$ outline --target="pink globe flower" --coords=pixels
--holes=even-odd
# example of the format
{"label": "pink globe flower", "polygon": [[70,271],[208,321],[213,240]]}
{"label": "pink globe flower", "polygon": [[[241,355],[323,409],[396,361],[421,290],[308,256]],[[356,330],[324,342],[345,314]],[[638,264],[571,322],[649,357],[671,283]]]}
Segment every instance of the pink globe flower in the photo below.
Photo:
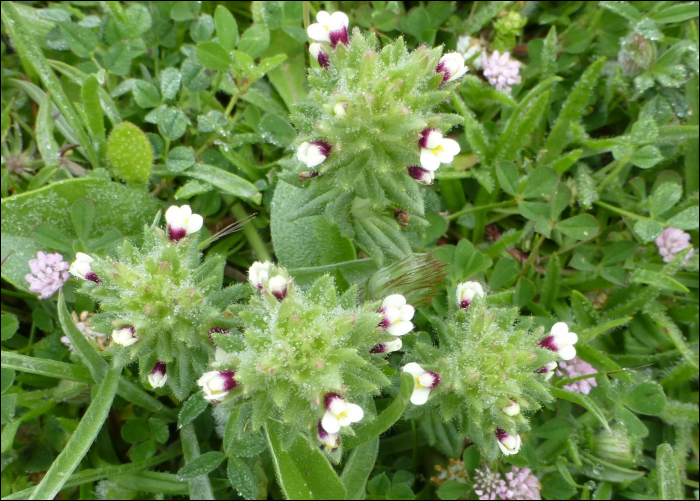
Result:
{"label": "pink globe flower", "polygon": [[[569,361],[560,361],[558,369],[556,371],[557,376],[564,376],[568,378],[574,378],[597,373],[597,371],[589,364],[578,357],[576,357]],[[563,386],[564,389],[588,395],[593,387],[597,387],[597,382],[595,378],[591,377],[570,383]]]}
{"label": "pink globe flower", "polygon": [[[689,247],[692,247],[689,234],[680,229],[672,227],[668,227],[657,237],[656,242],[660,254],[667,263],[672,261],[676,255],[676,254]],[[695,251],[693,248],[686,256],[682,264],[687,264],[692,255],[693,255]]]}
{"label": "pink globe flower", "polygon": [[26,275],[25,278],[30,285],[28,289],[32,292],[39,293],[39,299],[45,299],[52,296],[68,279],[70,275],[68,270],[70,265],[65,261],[60,253],[49,254],[39,251],[36,258],[29,261],[31,273]]}

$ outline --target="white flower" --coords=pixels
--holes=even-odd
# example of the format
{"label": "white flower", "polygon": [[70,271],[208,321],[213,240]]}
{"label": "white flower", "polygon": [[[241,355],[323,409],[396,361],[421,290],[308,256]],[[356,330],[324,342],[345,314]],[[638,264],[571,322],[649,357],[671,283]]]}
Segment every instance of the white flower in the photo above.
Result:
{"label": "white flower", "polygon": [[203,225],[203,217],[198,214],[193,214],[190,205],[184,205],[180,207],[176,206],[169,207],[165,214],[165,218],[168,225],[169,236],[172,241],[178,241],[183,238],[200,230]]}
{"label": "white flower", "polygon": [[420,161],[423,168],[433,172],[438,169],[441,163],[451,163],[456,155],[460,152],[460,147],[458,143],[452,139],[444,138],[442,133],[433,129],[427,129],[422,132],[422,136],[419,141],[420,151]]}
{"label": "white flower", "polygon": [[510,417],[512,417],[520,413],[520,406],[518,402],[516,401],[511,399],[509,404],[501,408],[501,412]]}
{"label": "white flower", "polygon": [[255,287],[259,290],[261,290],[266,287],[267,287],[269,278],[269,271],[271,263],[267,261],[263,263],[256,261],[250,268],[248,273],[249,277],[249,282]]}
{"label": "white flower", "polygon": [[289,280],[282,275],[277,275],[269,279],[269,292],[274,296],[281,302],[286,296],[288,291],[288,286]]}
{"label": "white flower", "polygon": [[410,401],[415,405],[422,405],[426,403],[428,399],[431,390],[438,386],[440,382],[440,375],[431,371],[425,371],[419,364],[412,362],[407,364],[402,368],[402,372],[410,373],[414,377],[415,385]]}
{"label": "white flower", "polygon": [[91,263],[95,261],[93,257],[79,251],[76,255],[76,259],[70,266],[69,270],[70,274],[79,278],[86,279],[98,283],[102,282],[100,280],[91,268]]}
{"label": "white flower", "polygon": [[557,366],[556,362],[553,361],[546,364],[537,370],[536,373],[540,374],[544,374],[544,380],[549,381],[552,377]]}
{"label": "white flower", "polygon": [[329,155],[332,149],[329,143],[322,141],[313,141],[309,142],[305,142],[300,145],[297,150],[297,156],[298,160],[304,163],[309,168],[315,167],[324,162]]}
{"label": "white flower", "polygon": [[416,165],[412,165],[407,168],[410,176],[415,180],[420,183],[425,185],[429,185],[433,184],[435,177],[434,172],[428,170]]}
{"label": "white flower", "polygon": [[396,337],[394,340],[378,344],[369,351],[374,354],[381,353],[389,353],[400,350],[402,347],[402,341],[400,337]]}
{"label": "white flower", "polygon": [[319,65],[327,69],[330,66],[329,57],[323,50],[322,44],[315,42],[310,44],[309,49],[310,54],[318,61]]}
{"label": "white flower", "polygon": [[436,69],[436,73],[443,73],[443,79],[442,83],[445,83],[453,81],[463,76],[469,69],[464,65],[464,59],[461,53],[453,52],[444,55],[440,59]]}
{"label": "white flower", "polygon": [[149,373],[148,378],[149,382],[153,388],[159,388],[163,387],[166,383],[168,379],[168,375],[166,372],[166,366],[165,362],[161,361],[157,361],[155,365],[153,370]]}
{"label": "white flower", "polygon": [[467,35],[463,35],[458,38],[457,45],[457,50],[463,57],[464,61],[469,61],[473,59],[472,65],[478,69],[481,68],[481,59],[477,56],[481,53],[483,49],[478,38],[474,38]]}
{"label": "white flower", "polygon": [[326,448],[332,451],[336,450],[340,444],[340,440],[339,433],[329,433],[324,429],[321,421],[319,421],[317,428],[319,441],[320,440]]}
{"label": "white flower", "polygon": [[568,325],[564,322],[559,322],[554,324],[548,336],[539,343],[541,347],[558,353],[560,358],[567,361],[573,359],[576,355],[576,350],[574,346],[578,340],[577,334],[569,331]]}
{"label": "white flower", "polygon": [[203,374],[197,382],[204,392],[204,398],[209,401],[218,401],[225,397],[230,390],[236,388],[237,383],[234,379],[235,371],[211,371]]}
{"label": "white flower", "polygon": [[388,333],[397,336],[402,336],[408,333],[413,329],[413,325],[411,321],[415,312],[414,308],[406,303],[406,299],[401,294],[394,294],[386,297],[383,301],[379,312],[385,314],[379,326],[387,330]]}
{"label": "white flower", "polygon": [[112,334],[112,338],[113,342],[120,345],[125,347],[130,346],[136,343],[139,339],[135,334],[135,330],[133,326],[127,326],[129,325],[113,330]]}
{"label": "white flower", "polygon": [[483,288],[480,283],[472,281],[461,283],[457,286],[457,301],[459,306],[464,309],[468,308],[475,296],[483,297],[484,293]]}
{"label": "white flower", "polygon": [[337,103],[334,107],[333,109],[334,113],[337,118],[342,118],[347,116],[347,113],[346,108],[348,104],[349,103]]}
{"label": "white flower", "polygon": [[504,455],[513,455],[518,453],[521,447],[521,437],[518,435],[510,435],[501,428],[497,428],[496,433],[497,438],[499,447]]}
{"label": "white flower", "polygon": [[512,92],[511,85],[517,84],[521,83],[521,77],[519,74],[521,64],[519,61],[510,59],[510,54],[507,52],[501,55],[497,49],[489,58],[484,50],[482,57],[483,74],[496,89],[508,93]]}
{"label": "white flower", "polygon": [[337,394],[333,393],[329,393],[324,398],[324,402],[326,411],[321,422],[322,428],[330,434],[338,433],[342,427],[348,426],[352,423],[360,421],[364,415],[363,409],[358,405],[352,403],[346,402],[344,398]]}
{"label": "white flower", "polygon": [[312,39],[321,42],[329,42],[334,49],[338,43],[348,44],[348,33],[349,19],[347,15],[342,12],[334,12],[332,15],[325,11],[320,11],[316,17],[317,23],[311,24],[307,29],[307,35]]}

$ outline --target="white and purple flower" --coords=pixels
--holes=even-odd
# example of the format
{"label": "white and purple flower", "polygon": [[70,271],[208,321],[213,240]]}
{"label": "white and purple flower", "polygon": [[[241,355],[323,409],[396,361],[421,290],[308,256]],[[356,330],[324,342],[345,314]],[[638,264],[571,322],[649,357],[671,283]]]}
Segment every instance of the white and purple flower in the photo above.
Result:
{"label": "white and purple flower", "polygon": [[424,370],[420,365],[414,362],[406,364],[402,369],[402,372],[406,372],[410,374],[414,377],[415,385],[410,401],[415,405],[422,405],[426,403],[432,390],[436,388],[440,383],[441,379],[438,373]]}
{"label": "white and purple flower", "polygon": [[552,361],[539,368],[536,372],[538,374],[544,374],[544,380],[549,381],[553,376],[557,367],[557,362]]}
{"label": "white and purple flower", "polygon": [[268,286],[269,278],[269,272],[271,263],[266,261],[264,263],[257,261],[249,268],[248,275],[250,284],[260,291]]}
{"label": "white and purple flower", "polygon": [[520,412],[521,408],[518,402],[512,399],[511,398],[509,404],[501,408],[501,412],[507,416],[512,417],[517,416]]}
{"label": "white and purple flower", "polygon": [[326,42],[330,43],[331,47],[335,48],[339,42],[348,45],[348,36],[349,18],[345,13],[337,11],[331,14],[325,11],[319,11],[316,17],[317,23],[311,24],[307,29],[308,36],[313,40],[320,42]]}
{"label": "white and purple flower", "polygon": [[436,73],[443,73],[443,77],[442,84],[453,81],[463,76],[469,69],[464,65],[464,59],[463,55],[457,52],[452,52],[442,56],[436,68]]}
{"label": "white and purple flower", "polygon": [[30,283],[29,290],[39,294],[39,299],[45,299],[52,296],[67,281],[70,276],[69,265],[59,253],[49,254],[39,251],[36,258],[28,261],[31,272],[25,276],[25,280]]}
{"label": "white and purple flower", "polygon": [[317,166],[324,162],[331,152],[332,146],[327,142],[319,140],[314,140],[316,141],[305,142],[300,145],[297,150],[297,156],[298,160],[304,163],[307,167],[312,168]]}
{"label": "white and purple flower", "polygon": [[426,129],[421,132],[421,137],[419,141],[420,151],[420,162],[422,167],[427,170],[433,172],[439,168],[441,163],[451,163],[456,155],[460,152],[460,146],[456,141],[444,137],[440,131],[433,129]]}
{"label": "white and purple flower", "polygon": [[413,328],[413,324],[410,320],[414,317],[415,309],[410,305],[408,305],[404,296],[400,294],[393,294],[384,299],[379,310],[384,316],[378,326],[383,328],[390,334],[396,336],[402,336],[410,332]]}
{"label": "white and purple flower", "polygon": [[170,240],[176,242],[187,236],[200,230],[203,225],[203,217],[198,214],[193,214],[190,205],[184,205],[180,207],[176,206],[169,207],[165,214],[165,218],[168,225],[168,229]]}
{"label": "white and purple flower", "polygon": [[101,281],[92,269],[91,264],[95,260],[90,256],[79,251],[76,255],[76,259],[70,266],[69,271],[71,275],[97,283],[101,283]]}
{"label": "white and purple flower", "polygon": [[328,69],[330,65],[329,57],[327,53],[323,51],[323,44],[316,42],[310,44],[309,49],[310,54],[313,58],[317,60],[320,66],[326,69]]}
{"label": "white and purple flower", "polygon": [[269,291],[275,298],[281,301],[286,297],[288,290],[288,286],[290,281],[282,275],[277,275],[271,278],[270,278],[268,283]]}
{"label": "white and purple flower", "polygon": [[416,165],[412,165],[407,168],[410,176],[415,180],[420,183],[426,185],[430,185],[434,183],[435,175],[433,171],[428,170]]}
{"label": "white and purple flower", "polygon": [[153,388],[159,388],[163,387],[166,383],[168,379],[168,375],[166,372],[166,363],[160,360],[155,363],[153,370],[149,373],[148,378],[149,382]]}
{"label": "white and purple flower", "polygon": [[322,427],[327,433],[332,434],[338,433],[342,427],[346,427],[353,423],[361,420],[364,415],[364,411],[359,405],[348,402],[341,396],[335,393],[327,393],[324,398],[324,405],[326,410],[321,422]]}
{"label": "white and purple flower", "polygon": [[374,346],[370,351],[370,353],[375,354],[391,353],[400,350],[402,347],[402,341],[400,337],[397,337],[393,340],[388,342],[380,343]]}
{"label": "white and purple flower", "polygon": [[113,342],[119,345],[126,347],[134,345],[139,339],[135,333],[135,328],[130,325],[126,325],[119,328],[113,330],[112,334],[112,338]]}
{"label": "white and purple flower", "polygon": [[236,388],[238,384],[234,379],[235,371],[211,371],[203,374],[197,382],[204,392],[204,398],[209,401],[218,401],[224,398],[228,393],[230,391]]}
{"label": "white and purple flower", "polygon": [[573,359],[576,355],[575,345],[578,340],[577,334],[569,331],[568,325],[564,322],[557,322],[552,327],[549,335],[539,342],[540,347],[556,352],[562,360],[568,361]]}
{"label": "white and purple flower", "polygon": [[508,51],[501,55],[497,49],[491,56],[487,56],[485,50],[482,54],[482,58],[483,74],[496,89],[509,94],[512,90],[511,85],[513,85],[521,83],[521,77],[519,74],[521,63],[518,61],[510,58]]}
{"label": "white and purple flower", "polygon": [[318,438],[328,450],[333,451],[337,450],[340,445],[340,438],[339,433],[329,433],[324,429],[321,421],[319,421],[317,427]]}
{"label": "white and purple flower", "polygon": [[[667,227],[657,238],[655,242],[659,250],[660,254],[667,263],[673,260],[676,254],[689,247],[692,247],[691,236],[686,232],[680,229],[672,227]],[[687,264],[689,260],[695,252],[694,248],[693,250],[689,251],[682,264]]]}
{"label": "white and purple flower", "polygon": [[498,427],[495,432],[499,447],[504,455],[513,455],[518,453],[521,447],[521,437],[518,435],[509,435],[506,431],[499,427]]}
{"label": "white and purple flower", "polygon": [[467,309],[475,297],[484,297],[484,290],[480,283],[473,281],[467,281],[469,282],[460,283],[457,287],[457,301],[460,308]]}

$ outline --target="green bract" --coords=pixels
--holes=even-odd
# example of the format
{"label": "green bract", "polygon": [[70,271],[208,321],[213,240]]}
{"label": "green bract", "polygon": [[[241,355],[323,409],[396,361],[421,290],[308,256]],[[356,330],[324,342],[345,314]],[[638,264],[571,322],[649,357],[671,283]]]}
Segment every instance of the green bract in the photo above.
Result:
{"label": "green bract", "polygon": [[[423,198],[418,185],[408,174],[407,167],[419,164],[419,140],[424,129],[436,129],[445,133],[462,120],[457,115],[437,113],[435,107],[447,99],[452,82],[442,85],[444,74],[436,72],[442,49],[422,46],[410,53],[402,38],[379,49],[375,34],[366,36],[355,30],[348,46],[339,43],[335,49],[325,48],[329,59],[328,68],[310,69],[309,81],[311,88],[308,101],[294,106],[292,121],[302,134],[301,141],[323,141],[332,147],[329,156],[318,168],[318,176],[310,181],[294,217],[301,217],[324,212],[331,224],[338,227],[343,235],[352,239],[379,264],[406,256],[412,250],[394,216],[400,214],[400,222],[410,230],[426,226]],[[288,173],[301,173],[302,178],[309,177],[308,167],[295,160],[288,165]]]}
{"label": "green bract", "polygon": [[518,308],[500,308],[488,306],[482,297],[476,295],[466,311],[453,306],[447,320],[443,321],[436,317],[430,319],[437,330],[440,342],[439,348],[419,341],[404,359],[417,361],[423,368],[439,374],[439,383],[431,393],[429,401],[421,409],[427,412],[439,412],[444,421],[453,421],[462,436],[471,439],[488,459],[494,459],[498,453],[495,431],[499,427],[512,436],[528,428],[528,421],[520,412],[510,417],[501,410],[515,402],[524,410],[533,411],[539,409],[542,403],[552,400],[545,377],[535,373],[544,365],[556,359],[554,352],[539,347],[538,343],[544,336],[542,327],[533,331],[531,318],[518,317]]}
{"label": "green bract", "polygon": [[117,249],[116,258],[97,258],[90,264],[102,283],[84,281],[80,292],[85,293],[99,303],[101,311],[93,320],[97,331],[107,332],[129,326],[133,328],[138,341],[130,346],[121,346],[113,341],[109,350],[116,366],[123,366],[138,358],[141,378],[144,383],[157,361],[166,362],[168,376],[167,385],[178,399],[184,400],[214,353],[214,346],[208,338],[208,330],[214,327],[225,327],[231,322],[221,315],[226,306],[241,295],[248,287],[235,286],[222,289],[224,258],[215,254],[202,262],[196,234],[175,242],[170,241],[166,231],[159,228],[145,226],[143,245],[139,249],[127,240]]}
{"label": "green bract", "polygon": [[[377,344],[394,338],[377,326],[382,319],[375,303],[358,304],[356,285],[339,295],[332,278],[326,275],[316,280],[307,291],[303,291],[290,283],[285,297],[281,301],[266,289],[254,293],[247,305],[235,305],[230,308],[242,334],[214,334],[213,339],[227,353],[227,357],[218,357],[217,368],[235,371],[236,388],[222,401],[251,414],[252,429],[260,428],[268,418],[281,421],[290,440],[294,440],[299,430],[316,440],[318,424],[325,412],[324,397],[329,394],[336,394],[367,409],[371,409],[371,398],[390,383],[381,368],[387,364],[380,354],[369,353]],[[287,276],[286,270],[272,266],[269,274]],[[340,432],[353,434],[349,427],[344,427]],[[372,419],[366,415],[363,420]]]}

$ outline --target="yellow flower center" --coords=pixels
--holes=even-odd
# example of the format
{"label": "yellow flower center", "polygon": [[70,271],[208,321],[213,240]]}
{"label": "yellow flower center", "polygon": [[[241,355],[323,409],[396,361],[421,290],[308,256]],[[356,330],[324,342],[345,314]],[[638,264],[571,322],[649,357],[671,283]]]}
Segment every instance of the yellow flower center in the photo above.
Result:
{"label": "yellow flower center", "polygon": [[420,384],[420,382],[419,377],[414,377],[415,383],[416,383],[416,387],[414,388],[419,389],[424,387]]}
{"label": "yellow flower center", "polygon": [[432,153],[437,156],[438,154],[444,150],[444,147],[441,145],[439,145],[435,148],[431,149]]}

